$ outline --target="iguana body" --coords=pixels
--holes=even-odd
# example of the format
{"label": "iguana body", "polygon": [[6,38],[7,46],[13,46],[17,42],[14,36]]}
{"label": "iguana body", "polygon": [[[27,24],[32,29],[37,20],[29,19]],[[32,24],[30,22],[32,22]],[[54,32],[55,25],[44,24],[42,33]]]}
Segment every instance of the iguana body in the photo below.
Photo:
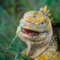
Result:
{"label": "iguana body", "polygon": [[28,49],[26,55],[29,56],[29,57],[34,59],[35,60],[55,60],[56,59],[57,60],[57,58],[55,54],[56,52],[57,46],[56,41],[53,41],[53,33],[51,23],[50,19],[51,20],[50,18],[49,18],[51,14],[48,14],[49,10],[48,11],[46,10],[47,6],[45,6],[45,7],[40,9],[38,13],[38,11],[32,11],[26,12],[21,20],[18,29],[17,27],[17,32],[20,39],[24,41],[28,46]]}
{"label": "iguana body", "polygon": [[33,60],[58,60],[57,55],[56,57],[57,53],[56,51],[57,47],[57,42],[55,40],[52,44],[46,51],[36,58]]}
{"label": "iguana body", "polygon": [[[58,59],[56,55],[58,54],[58,55],[60,54],[56,51],[57,47],[57,42],[55,41],[55,37],[54,40],[51,46],[43,53],[37,57],[32,60],[58,60]],[[26,55],[27,49],[26,49],[20,53],[22,53],[22,54]],[[59,55],[59,57],[60,57],[60,56]]]}

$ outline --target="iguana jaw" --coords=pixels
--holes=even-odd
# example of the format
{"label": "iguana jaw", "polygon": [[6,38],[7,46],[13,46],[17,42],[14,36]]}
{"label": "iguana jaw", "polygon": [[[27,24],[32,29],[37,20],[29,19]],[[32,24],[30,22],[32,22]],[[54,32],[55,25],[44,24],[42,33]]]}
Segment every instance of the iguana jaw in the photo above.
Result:
{"label": "iguana jaw", "polygon": [[43,31],[39,32],[34,30],[29,29],[21,28],[20,34],[22,34],[23,38],[33,41],[38,41],[47,39],[46,38],[48,33],[46,32],[48,31],[45,31],[41,32]]}

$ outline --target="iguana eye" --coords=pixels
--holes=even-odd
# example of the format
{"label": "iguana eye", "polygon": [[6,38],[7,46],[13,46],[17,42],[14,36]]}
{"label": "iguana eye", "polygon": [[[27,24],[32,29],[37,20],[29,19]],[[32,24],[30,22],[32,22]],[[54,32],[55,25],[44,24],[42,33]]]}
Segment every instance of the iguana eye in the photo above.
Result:
{"label": "iguana eye", "polygon": [[44,23],[45,22],[40,23],[43,25]]}
{"label": "iguana eye", "polygon": [[45,24],[45,20],[41,22],[40,25],[42,27],[47,26]]}

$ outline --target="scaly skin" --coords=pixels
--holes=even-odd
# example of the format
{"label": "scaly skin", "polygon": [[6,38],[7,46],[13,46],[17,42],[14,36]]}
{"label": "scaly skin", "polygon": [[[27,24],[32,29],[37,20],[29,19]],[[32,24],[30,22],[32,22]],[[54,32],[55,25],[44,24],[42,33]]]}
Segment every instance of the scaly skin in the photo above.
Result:
{"label": "scaly skin", "polygon": [[20,21],[20,23],[17,29],[17,33],[20,39],[22,40],[27,44],[28,48],[26,55],[30,57],[30,58],[34,58],[34,60],[55,60],[56,59],[57,60],[57,57],[53,54],[55,53],[57,48],[56,49],[57,45],[55,44],[55,40],[53,43],[53,33],[51,23],[52,17],[51,19],[49,18],[51,14],[52,13],[48,14],[49,10],[47,12],[46,8],[47,10],[47,6],[45,6],[45,7],[40,9],[38,13],[38,11],[30,11],[25,13],[23,17]]}

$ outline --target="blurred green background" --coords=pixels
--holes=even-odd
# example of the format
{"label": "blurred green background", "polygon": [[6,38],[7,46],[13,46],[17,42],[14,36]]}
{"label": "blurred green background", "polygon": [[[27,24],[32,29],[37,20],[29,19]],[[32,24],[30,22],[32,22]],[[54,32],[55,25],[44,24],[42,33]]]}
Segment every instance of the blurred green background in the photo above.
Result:
{"label": "blurred green background", "polygon": [[24,13],[31,10],[39,11],[40,7],[44,7],[46,4],[48,8],[46,9],[50,9],[51,14],[52,13],[51,17],[55,18],[52,20],[55,22],[60,22],[60,0],[0,0],[0,60],[16,60],[18,58],[22,58],[24,60],[29,60],[31,59],[27,57],[22,55],[20,52],[26,48],[28,46],[16,36],[16,31],[17,27],[19,24],[20,19],[22,18]]}

